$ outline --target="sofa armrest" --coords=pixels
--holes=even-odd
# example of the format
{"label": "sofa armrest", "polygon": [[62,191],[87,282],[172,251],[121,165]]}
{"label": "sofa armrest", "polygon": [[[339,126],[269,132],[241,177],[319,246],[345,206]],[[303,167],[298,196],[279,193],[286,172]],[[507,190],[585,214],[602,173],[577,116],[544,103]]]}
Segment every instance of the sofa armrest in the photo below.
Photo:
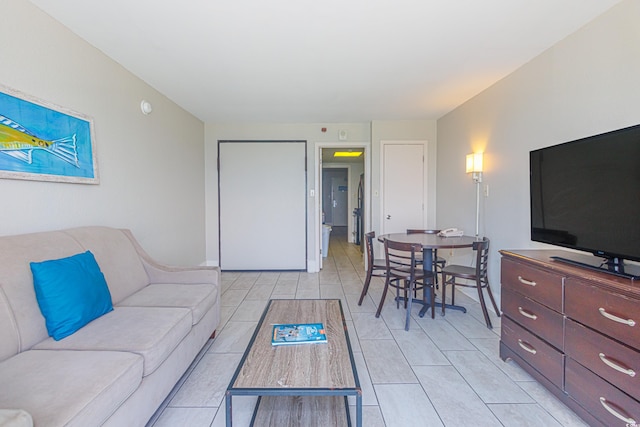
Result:
{"label": "sofa armrest", "polygon": [[144,267],[149,277],[149,284],[168,283],[179,283],[184,284],[205,283],[218,284],[219,280],[219,267],[179,267],[167,266],[152,262],[142,258]]}
{"label": "sofa armrest", "polygon": [[9,409],[0,409],[0,427],[33,427],[33,421],[31,415],[27,412],[23,410]]}
{"label": "sofa armrest", "polygon": [[184,267],[170,266],[159,263],[152,259],[140,245],[132,234],[130,230],[122,229],[123,233],[130,239],[138,254],[148,275],[150,284],[169,283],[191,284],[198,283],[204,283],[219,284],[219,267],[205,266]]}

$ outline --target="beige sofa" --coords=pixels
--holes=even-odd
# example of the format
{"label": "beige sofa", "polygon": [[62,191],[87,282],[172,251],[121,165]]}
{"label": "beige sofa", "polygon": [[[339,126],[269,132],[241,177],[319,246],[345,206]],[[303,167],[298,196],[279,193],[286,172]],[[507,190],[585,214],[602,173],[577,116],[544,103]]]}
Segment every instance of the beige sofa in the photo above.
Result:
{"label": "beige sofa", "polygon": [[[220,315],[219,269],[212,267],[178,268],[160,265],[152,260],[139,245],[129,231],[104,227],[82,227],[66,230],[0,237],[0,410],[21,410],[30,414],[36,427],[55,426],[144,426],[158,408],[218,326]],[[30,263],[66,257],[88,250],[92,252],[107,282],[114,309],[89,323],[73,334],[58,341],[49,337],[35,294]]]}

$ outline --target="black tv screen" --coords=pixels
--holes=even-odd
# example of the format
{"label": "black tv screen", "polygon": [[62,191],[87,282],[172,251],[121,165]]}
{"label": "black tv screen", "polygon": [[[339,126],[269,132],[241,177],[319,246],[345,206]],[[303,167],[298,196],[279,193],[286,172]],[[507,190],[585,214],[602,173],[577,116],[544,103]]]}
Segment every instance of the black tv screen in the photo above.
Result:
{"label": "black tv screen", "polygon": [[589,252],[607,258],[612,265],[623,259],[640,261],[640,125],[622,129],[532,151],[530,159],[531,240]]}

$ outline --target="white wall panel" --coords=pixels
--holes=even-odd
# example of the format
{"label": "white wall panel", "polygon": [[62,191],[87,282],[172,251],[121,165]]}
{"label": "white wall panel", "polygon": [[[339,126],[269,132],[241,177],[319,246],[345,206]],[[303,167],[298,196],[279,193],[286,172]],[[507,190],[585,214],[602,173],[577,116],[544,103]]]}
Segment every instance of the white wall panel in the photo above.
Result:
{"label": "white wall panel", "polygon": [[306,142],[244,142],[224,141],[219,144],[220,267],[225,270],[306,270]]}

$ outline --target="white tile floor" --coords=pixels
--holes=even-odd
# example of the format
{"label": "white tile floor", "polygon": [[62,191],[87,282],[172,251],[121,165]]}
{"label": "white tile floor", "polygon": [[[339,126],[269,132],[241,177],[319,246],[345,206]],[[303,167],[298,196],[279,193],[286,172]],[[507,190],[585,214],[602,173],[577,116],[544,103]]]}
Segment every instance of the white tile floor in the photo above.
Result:
{"label": "white tile floor", "polygon": [[[456,302],[467,307],[467,315],[450,309],[443,318],[438,311],[432,320],[429,313],[422,319],[414,311],[410,332],[404,331],[404,308],[396,309],[395,303],[387,301],[379,319],[373,317],[382,287],[381,279],[375,279],[362,306],[357,305],[364,275],[362,256],[357,246],[347,243],[344,235],[332,232],[329,255],[320,273],[276,272],[222,273],[222,320],[216,339],[208,343],[198,360],[178,384],[163,406],[149,423],[148,427],[188,426],[192,427],[225,426],[224,392],[269,298],[338,298],[342,300],[363,393],[363,427],[456,426],[537,426],[587,426],[584,422],[514,363],[505,363],[498,356],[500,318],[492,315],[493,330],[486,329],[478,303],[462,294],[457,294]],[[248,426],[255,401],[254,397],[235,397],[234,402],[234,426]]]}

